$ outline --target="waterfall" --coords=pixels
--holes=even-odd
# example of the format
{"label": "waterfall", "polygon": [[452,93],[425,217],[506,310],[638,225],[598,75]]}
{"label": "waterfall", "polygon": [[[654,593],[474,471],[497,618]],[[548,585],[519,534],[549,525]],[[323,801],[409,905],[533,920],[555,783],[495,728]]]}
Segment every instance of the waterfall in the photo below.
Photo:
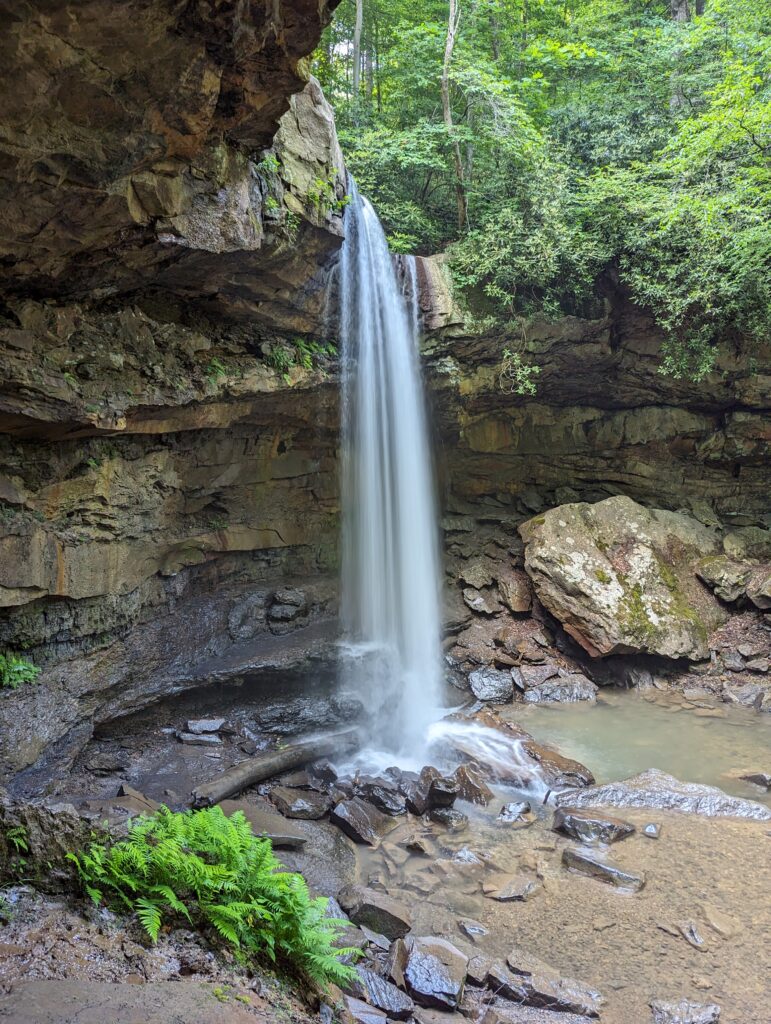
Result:
{"label": "waterfall", "polygon": [[372,207],[350,181],[351,200],[345,214],[346,234],[340,265],[340,296],[343,375],[342,404],[342,482],[343,528],[342,611],[344,628],[350,647],[342,666],[346,684],[361,694],[370,713],[370,744],[374,749],[417,758],[426,746],[428,728],[435,719],[440,701],[441,663],[439,593],[441,578],[438,552],[437,523],[424,394],[419,359],[414,261],[407,257],[408,301],[402,293],[384,232]]}

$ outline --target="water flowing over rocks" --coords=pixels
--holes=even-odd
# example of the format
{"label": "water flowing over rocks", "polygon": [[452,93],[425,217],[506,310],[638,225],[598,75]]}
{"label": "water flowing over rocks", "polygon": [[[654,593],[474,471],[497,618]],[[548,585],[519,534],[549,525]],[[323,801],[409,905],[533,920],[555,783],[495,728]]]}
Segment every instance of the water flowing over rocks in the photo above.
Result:
{"label": "water flowing over rocks", "polygon": [[556,797],[556,804],[579,807],[608,806],[623,808],[649,808],[663,810],[671,810],[708,817],[736,817],[762,821],[771,820],[771,810],[762,804],[728,795],[715,787],[691,783],[684,783],[657,769],[650,769],[630,779],[560,795]]}

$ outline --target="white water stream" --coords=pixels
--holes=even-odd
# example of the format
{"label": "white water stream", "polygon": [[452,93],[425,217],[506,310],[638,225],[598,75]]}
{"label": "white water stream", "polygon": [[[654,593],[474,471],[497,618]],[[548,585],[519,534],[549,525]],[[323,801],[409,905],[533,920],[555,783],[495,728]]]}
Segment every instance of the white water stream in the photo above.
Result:
{"label": "white water stream", "polygon": [[351,202],[346,212],[346,234],[340,266],[341,333],[343,366],[342,450],[343,552],[342,595],[343,624],[348,643],[343,670],[345,684],[363,695],[370,713],[369,747],[412,761],[420,760],[426,749],[429,728],[440,714],[441,668],[439,590],[441,582],[431,456],[419,359],[413,260],[406,258],[409,300],[402,293],[385,236],[374,209],[350,181]]}

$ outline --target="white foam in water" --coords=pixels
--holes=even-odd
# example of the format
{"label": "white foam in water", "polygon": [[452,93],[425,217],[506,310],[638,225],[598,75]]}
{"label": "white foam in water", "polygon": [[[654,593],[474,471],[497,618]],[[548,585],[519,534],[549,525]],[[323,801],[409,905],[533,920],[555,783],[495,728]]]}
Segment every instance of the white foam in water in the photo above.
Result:
{"label": "white foam in water", "polygon": [[439,589],[441,579],[432,471],[419,358],[413,260],[406,259],[406,275],[411,286],[409,304],[401,292],[384,233],[373,208],[350,181],[351,200],[346,212],[346,234],[340,266],[341,332],[343,365],[342,453],[343,537],[343,625],[354,656],[343,658],[344,684],[360,692],[370,713],[369,743],[376,749],[416,763],[425,751],[428,728],[439,714],[441,684]]}

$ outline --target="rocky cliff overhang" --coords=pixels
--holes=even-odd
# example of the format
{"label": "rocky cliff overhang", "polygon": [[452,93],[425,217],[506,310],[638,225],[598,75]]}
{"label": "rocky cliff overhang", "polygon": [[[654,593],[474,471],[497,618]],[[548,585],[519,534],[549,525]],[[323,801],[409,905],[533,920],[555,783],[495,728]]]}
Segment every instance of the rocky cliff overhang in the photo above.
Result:
{"label": "rocky cliff overhang", "polygon": [[[0,57],[8,85],[0,97],[0,296],[13,304],[21,296],[90,300],[160,290],[240,316],[279,320],[289,291],[314,290],[311,279],[336,251],[342,230],[321,201],[309,200],[302,173],[281,173],[266,155],[291,99],[308,84],[307,59],[339,0],[249,0],[230,4],[215,0],[79,0],[68,2],[0,0]],[[342,167],[330,111],[316,85],[303,94],[294,124],[286,122],[284,144],[291,161],[315,163],[310,179],[318,178],[331,193],[340,192]],[[286,203],[284,194],[305,190]]]}

